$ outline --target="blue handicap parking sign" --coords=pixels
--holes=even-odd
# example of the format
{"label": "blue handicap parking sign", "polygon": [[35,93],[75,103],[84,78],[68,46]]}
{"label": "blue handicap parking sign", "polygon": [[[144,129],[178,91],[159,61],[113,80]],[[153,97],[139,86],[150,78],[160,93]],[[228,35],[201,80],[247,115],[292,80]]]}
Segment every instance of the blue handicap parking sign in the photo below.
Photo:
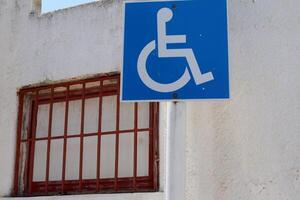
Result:
{"label": "blue handicap parking sign", "polygon": [[226,0],[184,0],[182,1],[173,1],[133,2],[127,1],[125,4],[125,23],[123,64],[122,75],[121,97],[123,101],[193,100],[202,99],[229,99],[228,47],[227,30],[227,11]]}

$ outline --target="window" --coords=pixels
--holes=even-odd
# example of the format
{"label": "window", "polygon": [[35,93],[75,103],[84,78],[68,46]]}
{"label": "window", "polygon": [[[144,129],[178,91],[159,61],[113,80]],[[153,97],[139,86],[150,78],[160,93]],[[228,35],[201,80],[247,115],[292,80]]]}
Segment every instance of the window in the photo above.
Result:
{"label": "window", "polygon": [[19,92],[19,107],[17,137],[17,144],[14,187],[14,196],[29,196],[63,194],[123,192],[157,191],[158,185],[158,103],[119,103],[120,88],[119,84],[120,78],[118,74],[113,75],[101,75],[83,80],[77,80],[49,85],[23,88]]}
{"label": "window", "polygon": [[100,0],[41,0],[42,6],[42,13],[44,13],[66,8],[73,7],[79,5],[88,3],[98,1]]}

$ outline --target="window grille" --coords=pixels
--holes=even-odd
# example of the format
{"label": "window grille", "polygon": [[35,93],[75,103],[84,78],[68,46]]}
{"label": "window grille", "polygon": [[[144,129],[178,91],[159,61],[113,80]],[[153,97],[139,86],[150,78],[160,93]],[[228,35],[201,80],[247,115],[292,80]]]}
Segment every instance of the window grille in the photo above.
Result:
{"label": "window grille", "polygon": [[158,185],[158,103],[120,103],[120,77],[118,73],[111,75],[98,75],[91,78],[35,87],[22,88],[19,92],[19,105],[14,186],[14,196],[29,196],[63,194],[99,193],[128,192],[157,191]]}

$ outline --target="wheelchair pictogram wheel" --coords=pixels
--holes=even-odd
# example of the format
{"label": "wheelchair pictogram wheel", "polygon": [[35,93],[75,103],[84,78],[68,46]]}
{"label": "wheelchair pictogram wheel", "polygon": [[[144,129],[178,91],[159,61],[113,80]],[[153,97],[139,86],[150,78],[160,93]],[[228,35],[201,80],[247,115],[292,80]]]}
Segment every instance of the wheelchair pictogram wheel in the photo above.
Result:
{"label": "wheelchair pictogram wheel", "polygon": [[160,83],[152,79],[147,70],[147,60],[151,52],[155,50],[156,46],[155,40],[153,40],[145,46],[138,57],[137,68],[138,73],[142,81],[146,86],[155,91],[164,93],[173,92],[178,90],[185,86],[190,80],[191,78],[188,68],[186,67],[184,72],[182,76],[177,80],[171,83],[167,83],[167,84]]}

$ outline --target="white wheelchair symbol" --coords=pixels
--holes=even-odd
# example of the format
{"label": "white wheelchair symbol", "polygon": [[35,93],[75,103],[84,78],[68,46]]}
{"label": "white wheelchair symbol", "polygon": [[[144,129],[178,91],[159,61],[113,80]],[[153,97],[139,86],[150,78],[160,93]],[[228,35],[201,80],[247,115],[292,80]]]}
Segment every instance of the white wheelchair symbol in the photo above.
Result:
{"label": "white wheelchair symbol", "polygon": [[[186,43],[186,35],[166,35],[166,23],[170,21],[173,17],[173,13],[171,9],[167,8],[163,8],[158,11],[157,16],[158,47],[158,58],[169,58],[182,57],[186,58],[189,67],[195,82],[197,86],[198,85],[214,80],[213,74],[210,72],[202,74],[192,49],[168,49],[167,44]],[[146,64],[148,58],[152,51],[156,49],[156,43],[154,39],[144,47],[140,54],[138,58],[137,67],[138,73],[141,79],[146,86],[155,91],[160,92],[173,92],[178,90],[183,87],[191,80],[191,76],[187,66],[185,69],[185,71],[181,77],[177,80],[171,83],[165,84],[157,82],[151,78],[147,71]]]}

